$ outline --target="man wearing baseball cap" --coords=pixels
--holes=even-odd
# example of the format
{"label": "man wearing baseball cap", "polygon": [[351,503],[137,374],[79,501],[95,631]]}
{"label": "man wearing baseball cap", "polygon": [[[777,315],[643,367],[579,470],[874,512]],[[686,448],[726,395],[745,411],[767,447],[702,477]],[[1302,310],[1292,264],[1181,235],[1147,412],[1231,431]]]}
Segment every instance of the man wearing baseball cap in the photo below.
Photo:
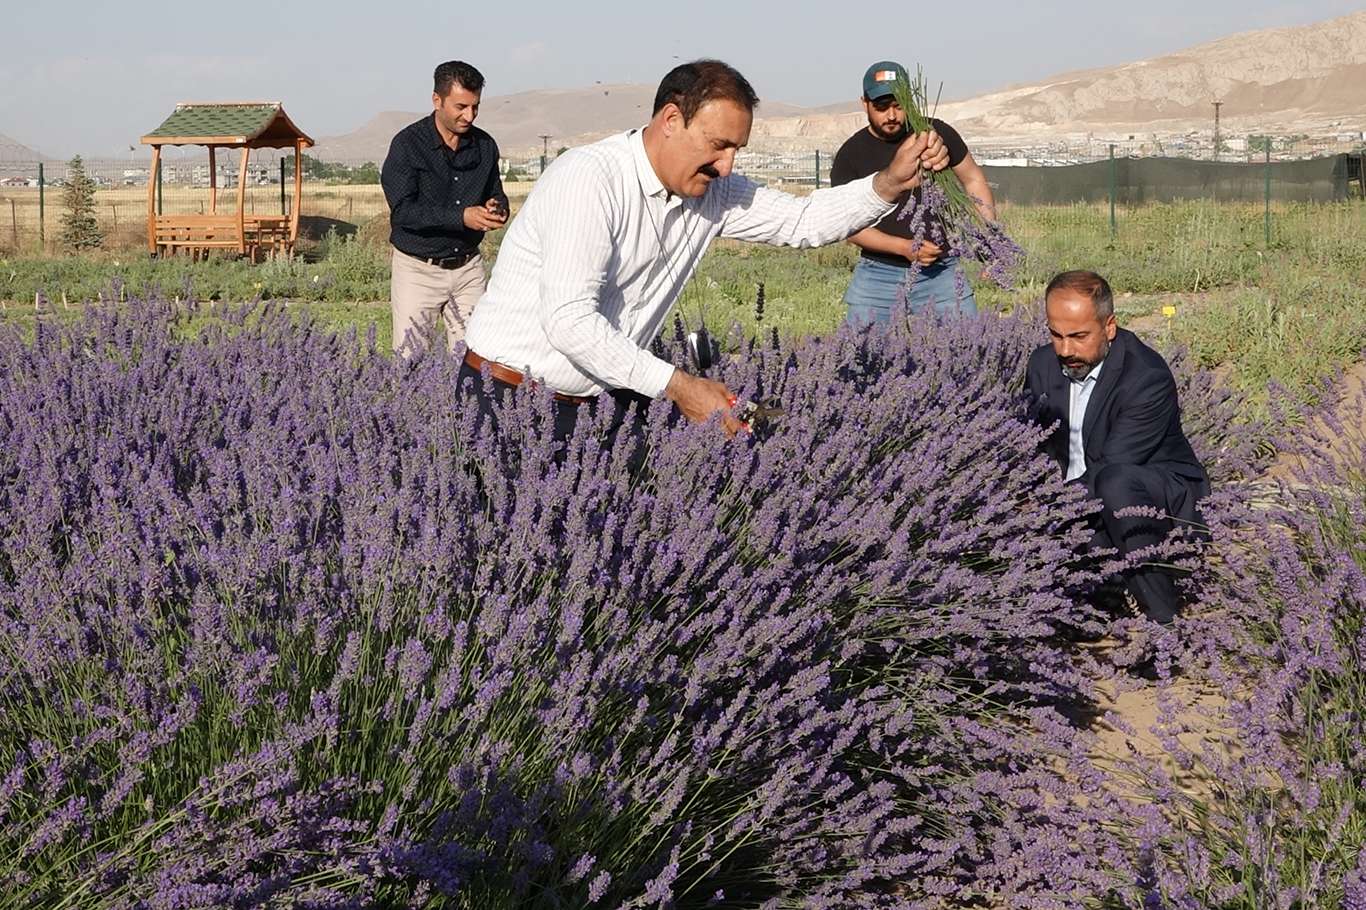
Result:
{"label": "man wearing baseball cap", "polygon": [[[879,221],[848,239],[863,250],[844,298],[848,308],[847,321],[857,324],[889,321],[903,294],[911,312],[976,313],[975,298],[957,259],[943,250],[943,227],[936,223],[925,224],[920,242],[915,239],[910,217],[900,218],[901,206]],[[868,68],[862,80],[862,99],[868,123],[845,142],[834,157],[831,173],[831,185],[842,185],[874,173],[887,166],[908,129],[905,114],[893,96],[893,87],[899,79],[908,79],[906,68],[893,61],[879,61]],[[994,199],[984,173],[957,131],[946,122],[932,117],[930,123],[949,153],[949,164],[977,205],[978,210],[987,220],[996,220]],[[914,264],[919,267],[908,293],[903,290]],[[917,187],[912,196],[918,204],[921,191]]]}

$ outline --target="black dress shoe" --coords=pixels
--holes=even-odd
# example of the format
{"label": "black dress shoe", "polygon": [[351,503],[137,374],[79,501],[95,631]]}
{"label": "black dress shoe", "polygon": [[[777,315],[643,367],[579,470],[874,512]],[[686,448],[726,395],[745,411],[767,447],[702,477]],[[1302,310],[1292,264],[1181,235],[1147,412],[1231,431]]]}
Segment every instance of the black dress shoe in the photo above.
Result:
{"label": "black dress shoe", "polygon": [[[1159,672],[1154,658],[1149,656],[1126,668],[1127,675],[1152,682],[1159,682],[1163,677]],[[1180,667],[1172,662],[1168,667],[1166,678],[1173,681],[1181,676]]]}

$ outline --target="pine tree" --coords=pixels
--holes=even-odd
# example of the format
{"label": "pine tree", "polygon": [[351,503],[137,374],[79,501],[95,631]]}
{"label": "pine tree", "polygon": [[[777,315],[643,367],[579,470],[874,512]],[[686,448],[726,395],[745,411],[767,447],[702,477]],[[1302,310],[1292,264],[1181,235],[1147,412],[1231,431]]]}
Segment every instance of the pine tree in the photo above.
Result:
{"label": "pine tree", "polygon": [[64,204],[65,212],[62,217],[62,229],[61,242],[70,249],[79,250],[100,247],[103,237],[95,216],[95,183],[86,173],[81,157],[77,155],[68,164],[68,175],[64,193]]}

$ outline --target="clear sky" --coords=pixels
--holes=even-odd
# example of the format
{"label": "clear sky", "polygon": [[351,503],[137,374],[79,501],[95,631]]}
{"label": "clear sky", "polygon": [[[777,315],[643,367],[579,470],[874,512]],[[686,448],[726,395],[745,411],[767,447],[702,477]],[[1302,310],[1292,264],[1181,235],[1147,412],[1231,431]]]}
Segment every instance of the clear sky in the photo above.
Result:
{"label": "clear sky", "polygon": [[527,90],[625,82],[655,84],[675,61],[716,56],[740,68],[762,97],[810,106],[855,99],[864,67],[885,57],[923,65],[931,84],[943,82],[945,101],[1062,72],[1152,57],[1241,31],[1320,21],[1366,8],[1364,0],[1158,0],[1119,3],[1060,0],[928,4],[794,0],[760,3],[695,0],[675,4],[557,0],[468,0],[440,3],[405,0],[224,4],[69,1],[7,5],[0,21],[0,133],[56,157],[113,155],[156,126],[180,100],[281,100],[301,127],[315,137],[349,132],[380,111],[429,109],[431,70],[442,59],[465,59],[486,74],[485,97]]}

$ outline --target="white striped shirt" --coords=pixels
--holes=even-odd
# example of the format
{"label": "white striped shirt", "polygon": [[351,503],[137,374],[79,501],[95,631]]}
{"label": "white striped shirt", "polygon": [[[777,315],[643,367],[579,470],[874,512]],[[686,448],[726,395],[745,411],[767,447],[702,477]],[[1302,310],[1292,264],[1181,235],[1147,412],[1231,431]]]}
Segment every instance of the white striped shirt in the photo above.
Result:
{"label": "white striped shirt", "polygon": [[536,378],[553,390],[572,395],[592,395],[614,388],[629,388],[653,398],[663,393],[674,367],[646,349],[715,236],[801,247],[835,243],[876,221],[893,208],[872,190],[872,176],[837,188],[820,189],[804,199],[762,187],[737,174],[715,179],[700,198],[682,198],[668,194],[647,158],[640,129],[564,152],[538,181],[503,239],[487,290],[476,306],[465,337],[470,351]]}

